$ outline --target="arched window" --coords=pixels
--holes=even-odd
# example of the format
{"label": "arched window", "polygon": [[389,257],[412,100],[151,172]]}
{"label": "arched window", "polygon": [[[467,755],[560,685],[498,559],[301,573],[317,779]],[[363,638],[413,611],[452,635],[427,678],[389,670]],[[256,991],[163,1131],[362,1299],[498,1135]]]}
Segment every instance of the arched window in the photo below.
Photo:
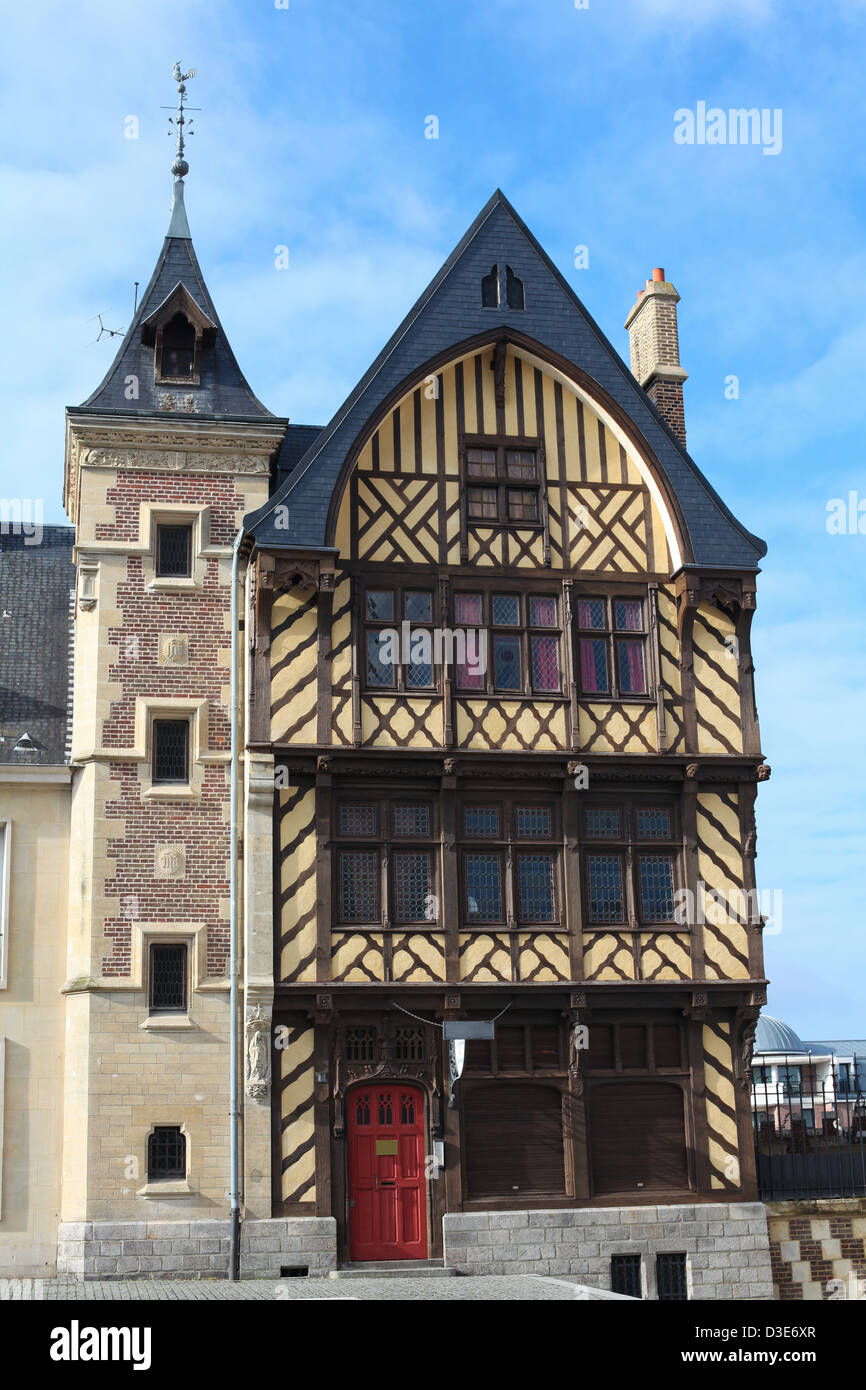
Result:
{"label": "arched window", "polygon": [[196,334],[193,326],[182,312],[178,311],[165,326],[162,333],[162,344],[160,370],[159,374],[162,379],[181,380],[190,380],[194,375]]}
{"label": "arched window", "polygon": [[499,307],[499,283],[498,266],[494,264],[489,274],[483,277],[481,282],[482,300],[482,307],[495,308]]}
{"label": "arched window", "polygon": [[525,298],[523,281],[514,274],[510,266],[506,266],[506,294],[507,304],[510,309],[525,310]]}

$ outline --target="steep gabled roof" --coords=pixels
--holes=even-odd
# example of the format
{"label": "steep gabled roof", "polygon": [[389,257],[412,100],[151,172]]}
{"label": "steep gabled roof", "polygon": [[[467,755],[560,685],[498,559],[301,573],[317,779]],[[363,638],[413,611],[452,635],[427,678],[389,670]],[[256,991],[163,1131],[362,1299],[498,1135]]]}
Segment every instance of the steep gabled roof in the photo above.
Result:
{"label": "steep gabled roof", "polygon": [[[66,764],[71,720],[71,671],[72,597],[75,581],[72,555],[75,532],[73,527],[45,526],[40,537],[24,534],[0,534],[0,765],[19,767]],[[14,751],[19,744],[30,751]]]}
{"label": "steep gabled roof", "polygon": [[[162,397],[173,394],[178,400],[178,413],[189,419],[181,404],[182,396],[193,395],[196,404],[195,415],[200,418],[241,418],[270,420],[274,418],[256,397],[242,373],[218,317],[196,257],[183,206],[182,188],[178,192],[178,179],[169,229],[157,265],[119,350],[103,381],[78,410],[128,415],[173,414],[162,409]],[[171,385],[154,383],[154,347],[142,341],[142,327],[181,285],[198,309],[215,328],[200,358],[200,385]],[[138,396],[129,396],[129,379],[136,381]]]}
{"label": "steep gabled roof", "polygon": [[[367,422],[402,382],[453,346],[489,332],[491,340],[506,326],[544,346],[591,377],[627,415],[656,455],[682,510],[696,565],[755,569],[767,547],[735,519],[664,422],[642,388],[503,194],[497,190],[354,390],[264,507],[246,517],[245,526],[262,546],[311,548],[325,545],[329,504],[344,461]],[[493,264],[510,266],[525,284],[525,310],[482,308],[480,285]],[[290,499],[288,527],[274,525],[274,508]]]}

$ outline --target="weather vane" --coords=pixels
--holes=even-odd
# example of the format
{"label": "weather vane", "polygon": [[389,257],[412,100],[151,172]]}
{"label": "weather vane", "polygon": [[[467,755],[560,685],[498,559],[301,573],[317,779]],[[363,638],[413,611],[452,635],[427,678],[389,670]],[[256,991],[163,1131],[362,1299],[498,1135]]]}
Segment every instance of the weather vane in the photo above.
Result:
{"label": "weather vane", "polygon": [[[169,118],[169,135],[176,134],[177,140],[176,155],[171,167],[171,172],[178,178],[182,178],[188,173],[189,167],[184,155],[185,141],[184,129],[188,126],[188,137],[194,134],[192,127],[193,123],[191,118],[185,116],[184,112],[201,108],[186,107],[186,82],[197,76],[197,68],[191,68],[186,73],[182,72],[180,61],[175,61],[172,72],[177,85],[178,97],[177,115]],[[161,109],[174,109],[168,106]]]}

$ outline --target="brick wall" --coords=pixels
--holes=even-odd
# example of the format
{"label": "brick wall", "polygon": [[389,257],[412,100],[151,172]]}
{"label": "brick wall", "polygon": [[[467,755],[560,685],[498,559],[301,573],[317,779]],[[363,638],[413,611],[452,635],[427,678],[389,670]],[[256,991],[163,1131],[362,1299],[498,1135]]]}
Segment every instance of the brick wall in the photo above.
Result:
{"label": "brick wall", "polygon": [[866,1198],[767,1203],[770,1245],[775,1297],[782,1301],[819,1301],[833,1299],[866,1299]]}

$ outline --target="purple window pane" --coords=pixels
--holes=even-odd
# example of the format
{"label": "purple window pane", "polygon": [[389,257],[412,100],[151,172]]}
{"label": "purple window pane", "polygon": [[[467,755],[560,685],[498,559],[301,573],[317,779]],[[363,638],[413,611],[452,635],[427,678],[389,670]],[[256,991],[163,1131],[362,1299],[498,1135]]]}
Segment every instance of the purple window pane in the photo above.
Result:
{"label": "purple window pane", "polygon": [[607,665],[607,647],[605,639],[581,639],[580,644],[581,678],[582,689],[586,692],[607,692],[609,688]]}
{"label": "purple window pane", "polygon": [[640,600],[618,600],[615,604],[615,625],[618,630],[631,631],[641,631],[643,626],[642,617],[642,604]]}
{"label": "purple window pane", "polygon": [[619,857],[613,856],[589,855],[588,860],[589,898],[589,916],[591,921],[609,922],[623,922],[622,866]]}
{"label": "purple window pane", "polygon": [[482,598],[481,594],[457,592],[454,597],[456,623],[468,626],[479,625],[482,621]]}
{"label": "purple window pane", "polygon": [[603,599],[584,599],[580,598],[578,602],[578,626],[583,629],[605,629],[605,604]]}
{"label": "purple window pane", "polygon": [[617,639],[620,691],[624,693],[646,693],[644,669],[643,641]]}
{"label": "purple window pane", "polygon": [[510,626],[518,626],[520,622],[519,597],[515,595],[494,595],[492,599],[492,620],[495,625]]}
{"label": "purple window pane", "polygon": [[554,597],[542,597],[538,598],[532,597],[530,601],[530,625],[534,627],[548,627],[555,628],[557,624],[557,603]]}
{"label": "purple window pane", "polygon": [[533,637],[531,641],[533,674],[533,687],[535,691],[559,691],[558,640],[554,637]]}
{"label": "purple window pane", "polygon": [[520,644],[518,637],[495,636],[494,641],[494,685],[497,690],[512,691],[521,691]]}

